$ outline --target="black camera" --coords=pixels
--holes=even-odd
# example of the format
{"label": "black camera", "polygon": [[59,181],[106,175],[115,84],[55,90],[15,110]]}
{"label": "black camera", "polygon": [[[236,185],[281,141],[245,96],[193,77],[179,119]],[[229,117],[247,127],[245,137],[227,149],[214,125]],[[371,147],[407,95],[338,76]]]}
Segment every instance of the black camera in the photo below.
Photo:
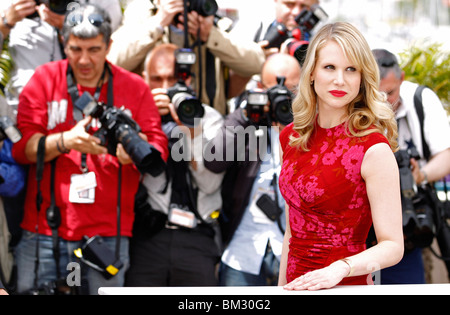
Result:
{"label": "black camera", "polygon": [[[260,90],[254,90],[248,91],[245,108],[246,110],[248,119],[254,124],[259,125],[268,125],[272,122],[278,122],[284,125],[287,125],[293,121],[292,106],[293,93],[285,86],[285,77],[277,77],[277,82],[278,84],[266,91]],[[270,105],[269,113],[264,112],[264,106],[269,103]]]}
{"label": "black camera", "polygon": [[270,103],[270,113],[272,121],[280,123],[285,126],[289,124],[293,121],[292,108],[292,101],[294,97],[293,93],[286,87],[285,83],[286,77],[277,77],[277,85],[269,89],[267,92]]}
{"label": "black camera", "polygon": [[94,135],[100,139],[103,146],[107,147],[108,153],[114,156],[116,155],[117,144],[121,143],[123,147],[135,164],[141,173],[149,172],[152,176],[156,176],[164,171],[164,163],[159,152],[150,144],[139,136],[141,129],[137,123],[132,119],[130,115],[118,108],[95,101],[89,93],[85,92],[76,102],[75,106],[81,110],[85,115],[89,115],[99,120],[102,126]]}
{"label": "black camera", "polygon": [[8,138],[10,139],[12,143],[15,143],[21,140],[22,136],[21,132],[20,131],[15,125],[11,118],[7,116],[3,116],[1,117],[0,118],[0,141],[2,141]]}
{"label": "black camera", "polygon": [[[69,3],[74,2],[74,0],[35,0],[35,2],[37,6],[41,4],[46,4],[51,11],[55,13],[60,15],[64,15],[66,13]],[[37,17],[39,16],[38,12],[36,12],[27,17],[28,18],[32,18]]]}
{"label": "black camera", "polygon": [[325,20],[329,17],[319,5],[315,4],[311,6],[310,10],[305,9],[300,12],[300,14],[294,19],[299,26],[291,31],[288,30],[284,24],[277,22],[270,27],[263,40],[269,41],[267,48],[277,47],[279,48],[283,43],[287,41],[287,47],[289,54],[297,58],[297,59],[302,65],[306,55],[307,47],[308,47],[312,29],[321,21]]}
{"label": "black camera", "polygon": [[[175,75],[178,81],[174,86],[168,89],[167,93],[177,112],[178,117],[183,124],[189,127],[194,127],[196,118],[203,118],[205,110],[200,100],[196,96],[195,92],[191,88],[187,86],[185,82],[191,75],[191,66],[195,63],[196,57],[195,53],[190,49],[185,48],[175,51]],[[171,119],[170,114],[167,115],[167,119]]]}
{"label": "black camera", "polygon": [[36,4],[38,5],[42,3],[47,4],[50,10],[58,14],[63,15],[66,13],[69,3],[74,2],[73,0],[35,0]]}
{"label": "black camera", "polygon": [[215,0],[189,0],[188,3],[188,12],[194,11],[198,13],[203,16],[211,16],[216,14],[218,10],[218,5]]}
{"label": "black camera", "polygon": [[89,238],[84,236],[85,243],[82,247],[75,250],[74,251],[75,256],[81,259],[81,261],[90,267],[100,272],[106,278],[104,279],[109,279],[116,275],[123,266],[123,262],[115,255],[111,249],[107,246],[102,237],[96,236]]}
{"label": "black camera", "polygon": [[204,115],[204,109],[202,103],[196,97],[194,91],[183,82],[178,82],[172,87],[168,89],[168,95],[177,112],[178,117],[183,124],[189,127],[195,127],[195,119],[202,118]]}
{"label": "black camera", "polygon": [[246,115],[249,120],[252,124],[258,125],[268,125],[267,117],[266,113],[264,109],[265,105],[267,105],[269,100],[268,96],[266,92],[260,89],[255,89],[247,92],[246,100],[243,101],[246,102],[244,107],[246,111]]}
{"label": "black camera", "polygon": [[431,245],[433,239],[435,234],[435,226],[433,218],[434,215],[433,210],[429,205],[427,196],[423,189],[416,186],[411,170],[410,159],[414,158],[418,160],[420,157],[415,147],[405,150],[400,150],[395,153],[396,160],[399,168],[400,176],[401,197],[402,207],[403,230],[405,241],[405,251],[408,252],[418,247],[423,248]]}

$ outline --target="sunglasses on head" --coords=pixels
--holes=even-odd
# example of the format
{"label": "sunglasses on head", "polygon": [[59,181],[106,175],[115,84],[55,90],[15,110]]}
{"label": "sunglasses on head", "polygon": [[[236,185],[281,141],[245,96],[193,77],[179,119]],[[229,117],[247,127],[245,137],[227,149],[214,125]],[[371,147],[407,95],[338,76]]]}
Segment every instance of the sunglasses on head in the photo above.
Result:
{"label": "sunglasses on head", "polygon": [[[97,27],[100,27],[104,22],[104,18],[100,14],[94,13],[87,16],[87,20],[93,25]],[[84,22],[84,15],[82,14],[73,14],[69,16],[67,20],[68,24],[72,26],[76,26]]]}

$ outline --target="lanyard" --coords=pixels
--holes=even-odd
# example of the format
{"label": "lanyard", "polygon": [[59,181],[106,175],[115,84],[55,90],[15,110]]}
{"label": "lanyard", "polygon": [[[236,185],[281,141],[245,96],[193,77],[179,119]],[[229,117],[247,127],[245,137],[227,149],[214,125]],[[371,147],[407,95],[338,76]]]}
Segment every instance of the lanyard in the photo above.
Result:
{"label": "lanyard", "polygon": [[[80,96],[76,80],[73,74],[73,71],[69,63],[67,71],[67,80],[68,92],[71,97],[73,110],[73,117],[77,122],[83,119],[83,112],[74,105]],[[108,71],[109,76],[107,92],[107,106],[113,106],[113,75],[111,70],[107,62],[105,62],[103,72],[97,84],[96,90],[94,95],[94,99],[98,102],[103,84],[105,79],[106,71]],[[86,154],[81,154],[81,169],[83,173],[87,173],[88,171],[86,160]]]}
{"label": "lanyard", "polygon": [[[76,79],[74,77],[72,68],[69,63],[67,71],[67,80],[68,92],[71,97],[72,102],[73,106],[73,112],[74,118],[77,122],[83,119],[83,114],[79,109],[74,106],[79,97],[79,91],[77,85]],[[108,83],[107,98],[107,106],[113,106],[114,102],[113,89],[113,75],[109,65],[106,61],[105,64],[102,75],[97,84],[96,90],[94,96],[94,100],[98,101],[103,83],[105,78],[106,71],[108,71],[109,77]]]}

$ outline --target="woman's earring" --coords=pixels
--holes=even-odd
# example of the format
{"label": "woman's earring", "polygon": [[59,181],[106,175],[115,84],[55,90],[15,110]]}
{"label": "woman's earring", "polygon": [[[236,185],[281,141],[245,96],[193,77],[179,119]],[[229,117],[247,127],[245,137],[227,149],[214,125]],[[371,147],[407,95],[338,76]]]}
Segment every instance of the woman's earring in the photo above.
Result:
{"label": "woman's earring", "polygon": [[312,85],[313,87],[314,81],[313,79],[310,83],[311,87]]}

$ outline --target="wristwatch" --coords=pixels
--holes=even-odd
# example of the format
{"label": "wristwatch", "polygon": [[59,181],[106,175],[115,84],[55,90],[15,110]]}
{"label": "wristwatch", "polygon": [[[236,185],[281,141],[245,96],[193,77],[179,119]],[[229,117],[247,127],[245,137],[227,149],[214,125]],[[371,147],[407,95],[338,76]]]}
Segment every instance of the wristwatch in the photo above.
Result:
{"label": "wristwatch", "polygon": [[3,10],[0,14],[2,20],[2,24],[9,29],[11,29],[15,26],[10,24],[9,24],[5,13]]}

